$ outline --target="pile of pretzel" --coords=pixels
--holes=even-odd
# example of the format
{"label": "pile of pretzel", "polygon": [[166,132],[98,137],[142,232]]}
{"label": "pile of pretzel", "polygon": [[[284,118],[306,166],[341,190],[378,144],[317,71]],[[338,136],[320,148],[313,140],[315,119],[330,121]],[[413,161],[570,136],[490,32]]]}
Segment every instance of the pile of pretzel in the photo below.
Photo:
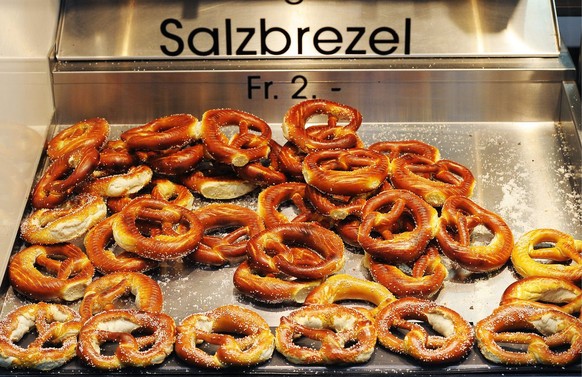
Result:
{"label": "pile of pretzel", "polygon": [[[28,245],[11,258],[8,270],[13,289],[32,303],[15,309],[0,324],[0,365],[9,368],[57,369],[77,355],[85,365],[106,370],[161,364],[172,352],[188,364],[206,368],[248,367],[269,361],[275,349],[293,364],[342,365],[369,362],[378,342],[386,349],[425,364],[455,363],[465,358],[476,342],[483,356],[495,363],[564,365],[578,361],[582,347],[582,323],[578,317],[582,303],[582,242],[556,230],[540,229],[527,233],[514,244],[513,234],[502,218],[469,199],[476,181],[470,170],[456,162],[440,158],[439,149],[417,140],[385,141],[366,146],[357,134],[363,118],[355,108],[325,100],[308,100],[289,108],[281,125],[286,142],[282,145],[273,140],[270,125],[254,115],[231,109],[208,110],[200,121],[190,114],[171,115],[122,132],[118,140],[110,138],[110,126],[104,118],[87,119],[61,131],[47,143],[48,166],[31,193],[32,212],[22,222],[20,235]],[[177,259],[216,267],[234,266],[233,283],[240,293],[260,304],[302,305],[281,319],[273,332],[258,313],[238,305],[222,306],[208,312],[191,314],[178,323],[164,312],[161,286],[147,274],[164,262]],[[448,275],[442,254],[454,264],[472,273],[487,273],[501,269],[510,261],[522,278],[505,290],[499,308],[473,326],[456,312],[433,301]],[[344,273],[346,244],[360,250],[371,280],[357,278]],[[258,191],[256,211],[227,201]],[[486,230],[490,239],[476,243],[475,232]],[[38,335],[27,347],[21,341],[29,331]],[[319,115],[327,118],[325,124],[311,126],[308,122]],[[194,209],[197,195],[214,201]],[[366,302],[363,308],[342,304],[353,300]],[[131,310],[121,304],[129,296],[134,298]],[[114,352],[104,352],[107,343],[118,344]],[[79,301],[78,312],[66,304]],[[518,344],[519,351],[505,345]],[[208,343],[216,349],[207,353]]]}

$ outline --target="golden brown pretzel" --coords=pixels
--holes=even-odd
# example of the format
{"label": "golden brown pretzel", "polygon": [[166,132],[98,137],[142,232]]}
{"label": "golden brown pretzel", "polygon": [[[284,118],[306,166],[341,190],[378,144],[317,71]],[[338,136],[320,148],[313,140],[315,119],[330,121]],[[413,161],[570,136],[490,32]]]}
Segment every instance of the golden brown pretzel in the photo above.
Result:
{"label": "golden brown pretzel", "polygon": [[[439,220],[436,238],[443,253],[467,270],[475,272],[487,272],[499,269],[509,260],[513,247],[513,236],[510,228],[500,216],[479,206],[468,198],[461,196],[451,196],[444,202]],[[475,242],[473,238],[474,230],[478,226],[484,226],[494,237],[485,244]]]}
{"label": "golden brown pretzel", "polygon": [[288,141],[282,145],[279,155],[279,158],[281,169],[288,176],[294,180],[299,181],[304,181],[302,170],[302,163],[306,153],[299,150],[299,148],[293,143]]}
{"label": "golden brown pretzel", "polygon": [[233,277],[233,282],[238,291],[248,297],[261,302],[270,304],[289,303],[303,303],[308,293],[313,289],[320,284],[321,280],[308,280],[292,278],[283,274],[264,274],[251,268],[246,260],[240,264],[235,271]]}
{"label": "golden brown pretzel", "polygon": [[107,207],[103,198],[89,194],[80,194],[73,197],[56,208],[52,209],[46,209],[44,208],[36,210],[22,221],[20,229],[21,238],[30,243],[35,244],[52,244],[66,242],[70,241],[85,234],[90,228],[105,218],[107,211]]}
{"label": "golden brown pretzel", "polygon": [[405,154],[414,154],[422,156],[436,162],[440,157],[440,153],[438,149],[433,146],[418,140],[402,140],[398,141],[382,141],[371,144],[368,148],[375,151],[383,153],[392,161]]}
{"label": "golden brown pretzel", "polygon": [[364,267],[367,267],[373,279],[387,288],[398,297],[408,297],[429,298],[437,293],[442,287],[444,281],[448,274],[447,269],[441,260],[438,250],[434,247],[429,245],[426,252],[417,259],[412,266],[410,275],[406,273],[397,266],[377,262],[367,254],[363,260]]}
{"label": "golden brown pretzel", "polygon": [[[112,228],[114,237],[119,246],[128,251],[133,252],[143,257],[159,261],[181,258],[190,253],[197,247],[202,235],[202,225],[193,212],[183,207],[165,201],[148,198],[136,198],[123,209],[113,223]],[[138,226],[139,220],[160,224],[163,229],[163,233],[149,236],[142,234]]]}
{"label": "golden brown pretzel", "polygon": [[[511,260],[516,271],[522,276],[542,276],[562,278],[575,282],[580,282],[582,279],[582,241],[576,240],[570,235],[554,229],[534,229],[521,236],[516,243],[511,254]],[[557,262],[555,263],[544,263],[548,261]]]}
{"label": "golden brown pretzel", "polygon": [[[0,366],[8,368],[17,368],[34,369],[46,371],[55,369],[67,363],[76,356],[77,336],[81,327],[81,322],[78,314],[72,309],[64,305],[43,303],[24,305],[10,312],[0,323]],[[36,338],[26,346],[20,345],[19,342],[27,333],[36,331]]]}
{"label": "golden brown pretzel", "polygon": [[[381,192],[367,201],[362,210],[362,220],[358,232],[358,241],[364,250],[377,260],[389,263],[406,263],[416,260],[424,251],[429,242],[434,236],[438,219],[438,214],[434,208],[410,191],[395,189]],[[412,218],[413,229],[409,229],[407,225],[409,224]]]}
{"label": "golden brown pretzel", "polygon": [[[393,352],[408,355],[422,363],[433,364],[451,363],[458,361],[469,353],[474,343],[474,331],[471,325],[456,312],[432,301],[408,297],[399,299],[384,307],[377,316],[378,341],[385,347]],[[437,334],[430,335],[427,330],[413,320],[427,322]],[[398,329],[408,332],[402,338],[393,332]]]}
{"label": "golden brown pretzel", "polygon": [[348,150],[324,150],[310,153],[304,158],[302,170],[306,183],[313,186],[319,190],[327,193],[341,195],[356,195],[369,192],[378,188],[384,183],[389,171],[389,162],[387,157],[380,153],[365,149],[350,149]]}
{"label": "golden brown pretzel", "polygon": [[181,181],[186,187],[208,199],[212,199],[225,200],[239,198],[255,190],[257,186],[256,184],[245,180],[237,176],[232,167],[223,164],[213,163],[212,165],[197,168],[197,170],[183,177]]}
{"label": "golden brown pretzel", "polygon": [[[350,148],[357,144],[357,137],[356,132],[359,128],[363,118],[357,109],[334,102],[322,99],[316,99],[303,101],[289,108],[284,117],[282,127],[283,133],[286,139],[292,142],[301,150],[305,152],[310,152],[316,150],[327,149]],[[331,139],[325,135],[318,137],[314,135],[308,135],[306,124],[309,119],[316,115],[324,115],[328,116],[327,125],[332,130],[326,131],[332,135]],[[348,124],[344,126],[338,125],[339,121],[348,121]]]}
{"label": "golden brown pretzel", "polygon": [[[230,263],[236,263],[246,258],[246,248],[248,240],[259,233],[265,228],[262,220],[254,210],[234,204],[226,203],[214,203],[202,207],[194,212],[195,216],[199,219],[202,224],[204,234],[196,250],[192,253],[188,255],[188,259],[200,263],[217,266],[221,266]],[[228,231],[225,235],[221,233],[213,234],[221,230]]]}
{"label": "golden brown pretzel", "polygon": [[[353,308],[334,304],[322,304],[305,306],[292,312],[288,315],[281,317],[281,322],[276,331],[276,349],[289,361],[295,364],[312,365],[326,365],[364,363],[369,360],[374,351],[376,342],[376,329],[373,322],[363,313]],[[294,340],[299,337],[312,339],[321,343],[319,349],[297,344]]]}
{"label": "golden brown pretzel", "polygon": [[197,118],[189,114],[176,114],[155,119],[144,125],[132,128],[122,133],[120,137],[127,145],[131,150],[150,150],[159,151],[174,147],[181,147],[190,143],[196,140],[196,127],[198,122]]}
{"label": "golden brown pretzel", "polygon": [[[185,318],[178,327],[175,347],[176,355],[190,364],[205,368],[220,369],[230,367],[245,367],[260,364],[270,359],[275,348],[273,335],[267,323],[260,315],[253,311],[236,305],[225,305],[204,313],[193,314]],[[217,347],[214,354],[208,353],[201,348],[205,344],[211,344]]]}
{"label": "golden brown pretzel", "polygon": [[71,244],[62,244],[47,246],[34,245],[20,251],[12,257],[8,269],[11,284],[14,289],[28,297],[41,301],[74,301],[82,297],[87,286],[91,283],[94,273],[94,268],[89,260],[80,248]]}
{"label": "golden brown pretzel", "polygon": [[457,195],[466,196],[471,196],[475,183],[475,178],[469,169],[456,162],[448,160],[439,160],[435,162],[432,160],[418,155],[410,154],[406,154],[392,161],[391,168],[391,183],[397,188],[409,190],[420,196],[430,204],[436,207],[440,207],[449,196]]}
{"label": "golden brown pretzel", "polygon": [[194,204],[194,197],[191,191],[186,187],[175,183],[167,179],[159,178],[152,181],[151,197],[155,199],[164,200],[183,207],[187,209],[192,209]]}
{"label": "golden brown pretzel", "polygon": [[[563,312],[538,303],[521,301],[513,302],[496,308],[491,315],[479,321],[475,327],[477,343],[483,356],[491,362],[512,365],[520,365],[543,364],[557,366],[579,361],[582,350],[582,321]],[[522,347],[511,347],[515,345]]]}
{"label": "golden brown pretzel", "polygon": [[90,193],[97,196],[110,197],[121,197],[133,194],[138,192],[151,182],[153,175],[151,168],[145,165],[131,166],[127,171],[120,173],[96,177],[81,184],[80,191]]}
{"label": "golden brown pretzel", "polygon": [[531,301],[545,304],[562,311],[571,315],[578,314],[582,319],[582,288],[568,280],[560,278],[537,276],[533,276],[524,278],[513,283],[506,288],[500,300],[500,306],[516,300]]}
{"label": "golden brown pretzel", "polygon": [[96,117],[78,122],[69,127],[62,130],[49,141],[47,145],[47,155],[54,160],[76,149],[87,147],[93,147],[99,150],[103,147],[109,135],[110,129],[109,123],[105,119]]}
{"label": "golden brown pretzel", "polygon": [[91,174],[99,164],[99,151],[93,147],[86,147],[68,152],[52,162],[36,184],[31,195],[33,208],[53,208],[64,202],[73,192],[80,183],[89,178]]}
{"label": "golden brown pretzel", "polygon": [[[306,199],[306,184],[298,182],[288,182],[268,187],[262,190],[258,196],[257,212],[264,221],[266,227],[271,228],[281,224],[292,222],[321,222],[325,223],[325,218],[314,209]],[[292,203],[295,210],[288,214],[282,210],[284,207]]]}
{"label": "golden brown pretzel", "polygon": [[[271,129],[266,122],[254,115],[242,111],[230,109],[216,109],[206,111],[203,115],[200,125],[199,133],[200,137],[204,143],[207,153],[218,162],[228,164],[239,167],[268,156],[270,150],[269,145],[272,133]],[[223,133],[222,128],[228,126],[238,126],[238,132],[230,139]]]}
{"label": "golden brown pretzel", "polygon": [[[247,246],[247,252],[250,266],[262,272],[274,274],[281,273],[297,278],[311,280],[324,278],[340,270],[345,262],[343,242],[335,233],[314,223],[286,223],[263,231],[249,240]],[[302,250],[319,255],[322,259],[320,263],[306,265],[296,258],[297,254],[296,250]]]}
{"label": "golden brown pretzel", "polygon": [[98,313],[104,311],[119,308],[119,303],[115,303],[131,295],[134,299],[135,309],[142,311],[155,312],[161,312],[163,305],[163,297],[161,288],[156,281],[144,274],[137,272],[116,272],[102,276],[95,280],[86,288],[84,296],[79,307],[79,312],[83,322]]}
{"label": "golden brown pretzel", "polygon": [[[79,334],[77,354],[84,363],[92,367],[107,370],[120,369],[126,367],[145,367],[162,363],[168,355],[172,353],[176,334],[175,322],[168,314],[117,309],[100,312],[85,322]],[[119,344],[112,355],[105,354],[101,349],[101,345],[107,342]]]}
{"label": "golden brown pretzel", "polygon": [[357,309],[373,319],[383,307],[396,299],[392,292],[382,285],[378,283],[367,280],[357,278],[347,274],[337,274],[329,277],[323,282],[309,293],[304,302],[306,305],[321,304],[331,304],[346,300],[356,300],[365,301],[374,305],[374,308],[358,307]]}
{"label": "golden brown pretzel", "polygon": [[251,162],[241,167],[235,168],[237,175],[245,180],[262,187],[274,185],[286,182],[287,181],[287,177],[280,167],[279,157],[281,148],[282,148],[275,140],[271,139],[269,142],[270,151],[267,158],[261,159],[257,161]]}
{"label": "golden brown pretzel", "polygon": [[342,220],[351,215],[359,215],[367,199],[372,193],[367,193],[353,196],[339,195],[335,195],[322,192],[310,185],[307,185],[305,191],[305,195],[307,199],[319,213],[332,218],[334,220]]}
{"label": "golden brown pretzel", "polygon": [[100,273],[107,274],[120,271],[129,272],[143,272],[154,268],[158,266],[158,262],[141,257],[136,254],[122,250],[119,252],[115,252],[115,246],[105,249],[113,240],[113,235],[112,226],[113,222],[118,214],[114,214],[100,222],[87,232],[84,239],[85,252],[93,265]]}
{"label": "golden brown pretzel", "polygon": [[129,151],[127,144],[122,140],[109,140],[100,151],[100,157],[98,169],[108,171],[123,171],[128,169],[136,164],[138,160],[136,155]]}
{"label": "golden brown pretzel", "polygon": [[159,151],[136,151],[136,155],[146,164],[151,167],[153,171],[159,174],[174,176],[187,173],[195,169],[196,165],[204,158],[204,147],[202,143],[188,144],[182,147],[177,147]]}

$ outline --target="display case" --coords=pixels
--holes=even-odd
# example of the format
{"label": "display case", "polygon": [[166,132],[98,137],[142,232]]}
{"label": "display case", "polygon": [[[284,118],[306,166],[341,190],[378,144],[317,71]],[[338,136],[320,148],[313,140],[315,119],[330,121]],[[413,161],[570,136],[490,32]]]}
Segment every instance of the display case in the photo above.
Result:
{"label": "display case", "polygon": [[[516,240],[532,228],[555,228],[582,239],[582,140],[579,98],[572,61],[561,44],[552,1],[517,0],[507,1],[326,1],[165,1],[63,0],[50,70],[55,113],[46,138],[83,119],[102,116],[112,125],[111,139],[125,130],[169,114],[189,113],[200,119],[206,110],[220,108],[240,109],[262,118],[272,127],[274,140],[285,143],[281,125],[287,109],[303,100],[321,98],[343,103],[358,109],[364,117],[359,133],[366,146],[378,141],[417,139],[438,147],[443,158],[459,162],[470,169],[477,180],[472,197],[476,203],[500,215],[510,227]],[[497,365],[486,360],[476,346],[463,361],[449,365],[429,366],[390,352],[378,345],[370,362],[352,366],[302,366],[289,363],[277,352],[270,361],[256,367],[213,372],[188,365],[172,355],[160,365],[142,370],[125,368],[116,374],[246,374],[289,375],[321,374],[368,375],[392,374],[405,375],[580,375],[581,361],[564,367]],[[225,304],[237,304],[256,310],[274,330],[281,317],[297,309],[299,305],[265,305],[246,298],[232,285],[234,266],[207,268],[177,260],[166,263],[150,274],[158,280],[165,297],[164,310],[178,322],[189,314],[207,311]],[[449,262],[449,275],[435,302],[453,308],[473,325],[497,308],[502,291],[519,277],[510,264],[490,274],[471,274]],[[371,278],[361,264],[362,252],[347,245],[345,273],[367,279]],[[10,287],[5,275],[2,315],[27,302]],[[61,374],[101,374],[75,360],[53,372]],[[257,191],[233,202],[256,210]],[[9,216],[14,229],[31,210],[23,197],[20,216]],[[16,235],[3,253],[14,253],[27,245]],[[38,166],[37,180],[49,160],[43,155]],[[198,197],[194,206],[201,207],[213,201]],[[0,370],[0,374],[15,374],[23,371]],[[0,269],[6,271],[7,257]]]}

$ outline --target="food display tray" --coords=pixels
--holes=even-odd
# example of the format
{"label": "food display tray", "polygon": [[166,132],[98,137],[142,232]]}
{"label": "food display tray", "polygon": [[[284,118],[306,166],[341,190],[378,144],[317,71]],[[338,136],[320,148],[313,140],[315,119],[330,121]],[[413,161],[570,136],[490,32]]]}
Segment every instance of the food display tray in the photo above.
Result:
{"label": "food display tray", "polygon": [[[537,228],[556,228],[582,240],[582,205],[580,180],[582,176],[580,139],[575,128],[558,122],[450,123],[364,123],[358,132],[366,145],[379,141],[417,139],[436,146],[440,151],[441,157],[461,163],[472,171],[477,181],[472,198],[477,204],[498,214],[508,223],[516,240],[527,231]],[[150,374],[169,375],[192,374],[264,374],[268,375],[359,374],[438,375],[446,374],[465,375],[580,375],[581,362],[559,368],[540,366],[508,367],[491,363],[484,359],[475,345],[469,355],[459,363],[434,366],[420,364],[407,357],[391,353],[378,344],[370,361],[362,365],[314,367],[290,364],[276,351],[271,360],[257,367],[216,371],[202,369],[185,364],[172,354],[162,365],[143,369],[126,369],[110,374]],[[158,281],[164,293],[164,311],[173,317],[178,323],[189,314],[207,311],[226,304],[237,304],[250,308],[264,317],[273,329],[279,324],[280,317],[296,309],[299,305],[268,305],[256,302],[240,294],[233,285],[232,276],[236,266],[213,268],[176,261],[165,263],[156,270],[147,273]],[[449,274],[435,301],[458,312],[473,325],[491,313],[498,304],[504,289],[518,278],[510,263],[499,270],[489,274],[472,274],[458,268],[443,255]],[[354,276],[371,279],[361,264],[362,252],[347,245],[344,272]],[[1,316],[26,303],[26,299],[14,292],[5,276],[1,297]],[[87,368],[76,359],[51,373],[60,375],[103,374],[98,370]],[[255,209],[258,190],[232,202]],[[136,125],[113,124],[111,138],[116,138],[122,131]],[[280,124],[271,124],[274,139],[284,142]],[[0,375],[28,375],[36,372],[0,370]],[[48,138],[69,125],[62,124],[49,127]],[[201,207],[212,201],[197,197],[194,207]],[[43,156],[38,169],[37,179],[48,163]],[[25,246],[21,240],[16,239],[13,253]],[[26,208],[23,218],[31,211]],[[72,303],[72,307],[77,308],[79,303]]]}

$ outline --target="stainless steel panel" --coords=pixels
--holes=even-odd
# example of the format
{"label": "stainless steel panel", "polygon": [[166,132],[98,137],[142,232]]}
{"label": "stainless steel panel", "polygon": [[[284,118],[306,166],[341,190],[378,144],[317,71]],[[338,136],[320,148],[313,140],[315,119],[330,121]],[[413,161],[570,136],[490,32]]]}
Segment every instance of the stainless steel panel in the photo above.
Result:
{"label": "stainless steel panel", "polygon": [[557,56],[559,52],[559,39],[555,24],[552,0],[490,0],[468,1],[449,0],[339,1],[330,0],[285,2],[281,1],[221,1],[89,0],[66,0],[56,56],[60,60],[95,60],[222,59],[355,58],[400,57],[426,57]]}

